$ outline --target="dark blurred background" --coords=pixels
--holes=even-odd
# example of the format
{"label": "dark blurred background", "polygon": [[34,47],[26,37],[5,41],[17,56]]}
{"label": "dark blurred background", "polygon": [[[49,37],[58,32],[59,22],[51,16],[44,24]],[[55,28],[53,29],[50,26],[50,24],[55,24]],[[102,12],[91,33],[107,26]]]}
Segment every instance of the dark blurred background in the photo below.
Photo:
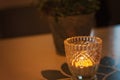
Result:
{"label": "dark blurred background", "polygon": [[[49,33],[50,31],[49,25],[48,25],[45,17],[41,15],[40,16],[40,11],[34,6],[30,5],[36,0],[0,0],[0,37],[14,37],[23,36],[34,35],[38,34]],[[101,2],[100,7],[101,7],[99,11],[98,10],[95,16],[96,20],[96,27],[107,27],[111,25],[115,25],[120,23],[120,0],[100,0]]]}

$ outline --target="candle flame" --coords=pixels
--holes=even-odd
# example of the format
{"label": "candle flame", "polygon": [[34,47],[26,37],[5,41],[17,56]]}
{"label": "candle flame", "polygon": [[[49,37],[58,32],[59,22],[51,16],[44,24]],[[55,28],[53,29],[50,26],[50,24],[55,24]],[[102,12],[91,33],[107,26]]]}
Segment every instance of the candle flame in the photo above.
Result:
{"label": "candle flame", "polygon": [[93,66],[93,62],[94,63],[91,59],[91,58],[87,56],[89,55],[86,56],[85,54],[81,54],[83,55],[80,55],[80,57],[78,57],[72,60],[72,64],[73,66],[82,68],[85,67]]}

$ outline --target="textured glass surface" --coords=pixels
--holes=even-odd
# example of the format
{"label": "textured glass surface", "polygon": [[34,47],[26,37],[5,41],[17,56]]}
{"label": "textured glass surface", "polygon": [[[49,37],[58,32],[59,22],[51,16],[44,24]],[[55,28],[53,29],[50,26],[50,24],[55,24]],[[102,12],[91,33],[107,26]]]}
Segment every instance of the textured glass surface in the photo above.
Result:
{"label": "textured glass surface", "polygon": [[96,73],[98,66],[99,63],[101,58],[102,41],[101,39],[97,37],[85,36],[77,36],[75,37],[68,38],[64,41],[65,47],[65,51],[68,65],[72,74],[73,74],[73,78],[75,78],[75,80],[83,80],[81,79],[89,80],[93,80],[93,78],[95,78]]}

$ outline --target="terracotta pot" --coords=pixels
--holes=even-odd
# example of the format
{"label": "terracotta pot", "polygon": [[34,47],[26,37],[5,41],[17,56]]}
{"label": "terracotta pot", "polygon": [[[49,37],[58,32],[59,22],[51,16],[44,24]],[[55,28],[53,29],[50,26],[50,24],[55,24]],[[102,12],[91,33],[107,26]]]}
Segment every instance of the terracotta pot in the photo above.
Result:
{"label": "terracotta pot", "polygon": [[57,53],[59,53],[61,55],[65,55],[64,46],[63,42],[64,40],[65,39],[69,37],[76,36],[85,36],[90,35],[91,29],[91,28],[95,26],[95,23],[94,14],[88,14],[86,15],[78,15],[72,16],[62,17],[58,17],[56,20],[56,18],[52,16],[48,16],[48,20],[50,27],[50,28],[52,32],[55,45]]}

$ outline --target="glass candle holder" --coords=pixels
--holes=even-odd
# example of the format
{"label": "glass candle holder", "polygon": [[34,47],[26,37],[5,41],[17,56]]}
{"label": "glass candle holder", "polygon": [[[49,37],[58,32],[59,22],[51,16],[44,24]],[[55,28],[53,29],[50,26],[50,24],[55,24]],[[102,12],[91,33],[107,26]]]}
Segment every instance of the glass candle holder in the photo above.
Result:
{"label": "glass candle holder", "polygon": [[73,80],[96,80],[97,78],[96,74],[97,70],[101,57],[102,44],[102,40],[98,37],[86,36],[74,36],[76,37],[72,37],[65,39],[67,40],[64,40],[65,49],[66,57],[68,65],[69,68],[73,76],[72,77]]}

